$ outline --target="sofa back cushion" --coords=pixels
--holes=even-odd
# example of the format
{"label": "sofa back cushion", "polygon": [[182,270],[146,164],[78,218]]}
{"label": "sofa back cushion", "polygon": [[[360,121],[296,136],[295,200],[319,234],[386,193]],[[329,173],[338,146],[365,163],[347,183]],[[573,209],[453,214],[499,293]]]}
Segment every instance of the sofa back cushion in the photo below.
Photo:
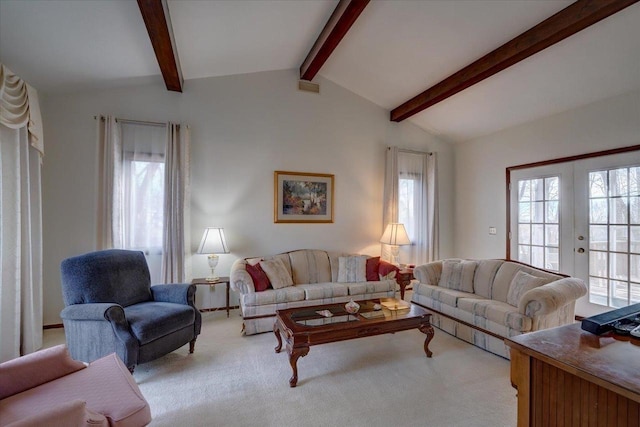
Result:
{"label": "sofa back cushion", "polygon": [[438,286],[449,289],[472,293],[474,292],[473,284],[477,262],[475,261],[456,259],[448,259],[443,261],[442,273],[439,281]]}
{"label": "sofa back cushion", "polygon": [[294,284],[305,284],[324,283],[332,281],[331,272],[331,268],[328,255],[326,251],[318,250],[297,250],[288,253],[291,267],[292,277]]}
{"label": "sofa back cushion", "polygon": [[548,283],[563,278],[563,276],[545,272],[536,268],[514,262],[506,261],[500,266],[493,282],[491,298],[492,299],[506,303],[509,290],[512,281],[518,271],[523,271],[533,276],[548,279]]}
{"label": "sofa back cushion", "polygon": [[339,257],[339,263],[338,278],[337,282],[344,283],[358,283],[367,281],[366,276],[366,264],[367,256],[349,256],[347,257]]}
{"label": "sofa back cushion", "polygon": [[487,259],[477,260],[478,264],[475,271],[474,282],[474,293],[485,298],[491,298],[492,286],[493,283],[498,270],[504,262],[503,260]]}
{"label": "sofa back cushion", "polygon": [[338,282],[339,262],[339,258],[352,255],[347,253],[339,252],[326,252],[329,258],[331,274],[331,282]]}

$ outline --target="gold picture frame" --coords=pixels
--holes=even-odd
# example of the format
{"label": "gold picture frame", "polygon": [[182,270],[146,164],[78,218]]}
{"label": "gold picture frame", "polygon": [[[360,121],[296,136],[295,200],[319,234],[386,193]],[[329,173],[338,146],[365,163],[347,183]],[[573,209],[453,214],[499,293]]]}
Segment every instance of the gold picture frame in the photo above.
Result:
{"label": "gold picture frame", "polygon": [[274,223],[334,223],[334,175],[328,174],[282,171],[274,171]]}

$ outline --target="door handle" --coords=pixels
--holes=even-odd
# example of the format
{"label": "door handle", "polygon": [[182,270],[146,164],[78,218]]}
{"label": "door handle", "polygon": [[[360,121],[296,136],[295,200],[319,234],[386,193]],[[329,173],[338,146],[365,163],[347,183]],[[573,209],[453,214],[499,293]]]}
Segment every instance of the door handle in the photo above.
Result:
{"label": "door handle", "polygon": [[586,251],[582,248],[578,248],[577,251],[579,253],[583,253]]}

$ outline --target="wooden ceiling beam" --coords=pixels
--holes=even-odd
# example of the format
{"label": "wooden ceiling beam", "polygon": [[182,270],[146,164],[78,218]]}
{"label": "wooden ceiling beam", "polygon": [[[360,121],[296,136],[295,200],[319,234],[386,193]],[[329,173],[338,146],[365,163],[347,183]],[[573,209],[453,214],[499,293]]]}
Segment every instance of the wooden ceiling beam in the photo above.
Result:
{"label": "wooden ceiling beam", "polygon": [[167,5],[165,0],[137,0],[138,5],[144,21],[163,77],[168,90],[173,91],[182,92],[183,80],[173,37],[173,33]]}
{"label": "wooden ceiling beam", "polygon": [[509,67],[617,12],[635,3],[640,0],[579,0],[484,56],[392,110],[390,114],[391,121],[400,122]]}
{"label": "wooden ceiling beam", "polygon": [[326,61],[368,4],[370,0],[341,0],[338,4],[300,68],[300,79],[310,81],[314,78]]}

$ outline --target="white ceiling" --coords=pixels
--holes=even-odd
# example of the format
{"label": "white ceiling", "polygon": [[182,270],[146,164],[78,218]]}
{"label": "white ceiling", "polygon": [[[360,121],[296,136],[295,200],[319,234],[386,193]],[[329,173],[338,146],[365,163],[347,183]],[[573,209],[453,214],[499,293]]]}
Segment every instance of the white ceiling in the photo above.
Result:
{"label": "white ceiling", "polygon": [[[321,70],[320,75],[389,110],[397,106],[570,4],[570,0],[509,0],[379,1],[373,0],[367,7]],[[640,7],[638,3],[474,86],[408,119],[419,126],[452,141],[464,141],[609,97],[640,89]],[[162,80],[136,1],[0,0],[0,61],[41,91],[56,92]],[[186,87],[189,79],[299,67],[337,4],[338,0],[284,1],[261,0],[221,1],[168,0],[169,8],[179,58]]]}

